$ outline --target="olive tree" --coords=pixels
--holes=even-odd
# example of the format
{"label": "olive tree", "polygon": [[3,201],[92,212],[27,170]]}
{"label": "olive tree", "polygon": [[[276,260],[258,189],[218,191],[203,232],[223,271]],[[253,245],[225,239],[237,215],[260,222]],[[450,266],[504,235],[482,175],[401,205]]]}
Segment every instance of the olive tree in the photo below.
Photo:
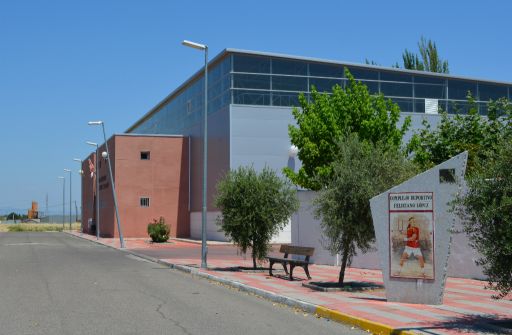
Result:
{"label": "olive tree", "polygon": [[342,262],[339,277],[339,284],[343,285],[345,270],[358,249],[366,253],[376,240],[372,220],[369,199],[416,174],[416,168],[414,164],[408,161],[398,149],[389,147],[389,145],[381,143],[374,144],[368,141],[361,141],[357,135],[351,134],[337,143],[336,155],[332,164],[332,175],[326,180],[322,181],[323,186],[314,202],[316,218],[321,219],[321,226],[328,250],[333,254],[341,254]]}
{"label": "olive tree", "polygon": [[484,274],[488,277],[488,287],[498,292],[495,298],[502,298],[512,291],[512,160],[512,145],[508,139],[499,142],[498,149],[490,153],[485,161],[479,161],[473,173],[467,179],[467,191],[455,200],[456,210],[462,219],[464,230],[469,236],[471,246],[477,250],[481,256],[477,261],[478,265],[482,266]]}
{"label": "olive tree", "polygon": [[299,204],[296,194],[296,190],[288,180],[279,177],[274,170],[266,167],[259,173],[252,167],[240,167],[227,173],[217,184],[217,193],[215,201],[215,205],[220,209],[221,213],[217,220],[217,224],[230,240],[231,239],[245,254],[250,247],[252,253],[253,267],[256,268],[256,261],[264,259],[269,249],[271,238],[285,227],[292,213],[298,210]]}

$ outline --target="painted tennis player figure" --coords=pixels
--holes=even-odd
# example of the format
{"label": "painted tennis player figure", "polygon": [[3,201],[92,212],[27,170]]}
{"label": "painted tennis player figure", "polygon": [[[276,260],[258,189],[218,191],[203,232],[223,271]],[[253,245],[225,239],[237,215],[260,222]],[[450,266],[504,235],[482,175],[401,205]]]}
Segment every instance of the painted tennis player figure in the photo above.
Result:
{"label": "painted tennis player figure", "polygon": [[405,248],[400,260],[400,267],[401,269],[404,263],[410,256],[414,256],[418,259],[420,267],[424,270],[424,258],[422,253],[420,249],[419,238],[420,231],[416,224],[415,219],[412,215],[408,220],[407,230],[405,234],[404,240],[406,244]]}

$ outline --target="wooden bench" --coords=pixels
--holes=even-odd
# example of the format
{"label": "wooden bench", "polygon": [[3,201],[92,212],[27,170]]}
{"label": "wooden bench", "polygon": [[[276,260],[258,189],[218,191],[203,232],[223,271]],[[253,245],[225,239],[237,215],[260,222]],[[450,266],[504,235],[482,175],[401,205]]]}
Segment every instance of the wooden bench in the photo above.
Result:
{"label": "wooden bench", "polygon": [[[272,268],[275,263],[280,263],[283,267],[287,275],[289,275],[289,281],[293,280],[293,270],[297,265],[303,268],[308,279],[311,279],[308,268],[308,265],[314,263],[309,261],[310,256],[312,256],[314,252],[314,248],[310,247],[304,247],[288,245],[280,245],[280,252],[284,253],[284,257],[267,257],[269,264],[269,275],[273,277]],[[299,260],[288,258],[289,255],[296,255],[305,256],[303,260]],[[288,272],[287,265],[289,263],[290,268]]]}

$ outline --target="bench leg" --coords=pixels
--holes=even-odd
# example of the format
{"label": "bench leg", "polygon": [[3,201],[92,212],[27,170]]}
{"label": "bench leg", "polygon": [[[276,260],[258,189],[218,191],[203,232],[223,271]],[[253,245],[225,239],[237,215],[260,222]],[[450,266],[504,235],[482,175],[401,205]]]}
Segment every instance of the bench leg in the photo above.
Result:
{"label": "bench leg", "polygon": [[290,263],[290,267],[289,280],[292,281],[293,279],[293,270],[295,266],[294,264]]}
{"label": "bench leg", "polygon": [[288,274],[287,263],[283,262],[285,263],[282,263],[282,265],[286,274]]}
{"label": "bench leg", "polygon": [[309,265],[306,265],[303,267],[308,279],[311,280],[311,277],[309,273],[308,266]]}

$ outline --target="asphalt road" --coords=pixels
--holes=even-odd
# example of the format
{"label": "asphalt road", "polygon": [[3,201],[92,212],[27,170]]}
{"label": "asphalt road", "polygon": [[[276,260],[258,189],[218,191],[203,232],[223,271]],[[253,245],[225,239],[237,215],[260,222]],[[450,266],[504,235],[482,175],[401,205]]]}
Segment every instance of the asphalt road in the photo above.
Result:
{"label": "asphalt road", "polygon": [[158,265],[110,248],[59,233],[0,233],[0,334],[168,334],[336,334],[368,334],[363,331],[297,311],[187,274]]}

